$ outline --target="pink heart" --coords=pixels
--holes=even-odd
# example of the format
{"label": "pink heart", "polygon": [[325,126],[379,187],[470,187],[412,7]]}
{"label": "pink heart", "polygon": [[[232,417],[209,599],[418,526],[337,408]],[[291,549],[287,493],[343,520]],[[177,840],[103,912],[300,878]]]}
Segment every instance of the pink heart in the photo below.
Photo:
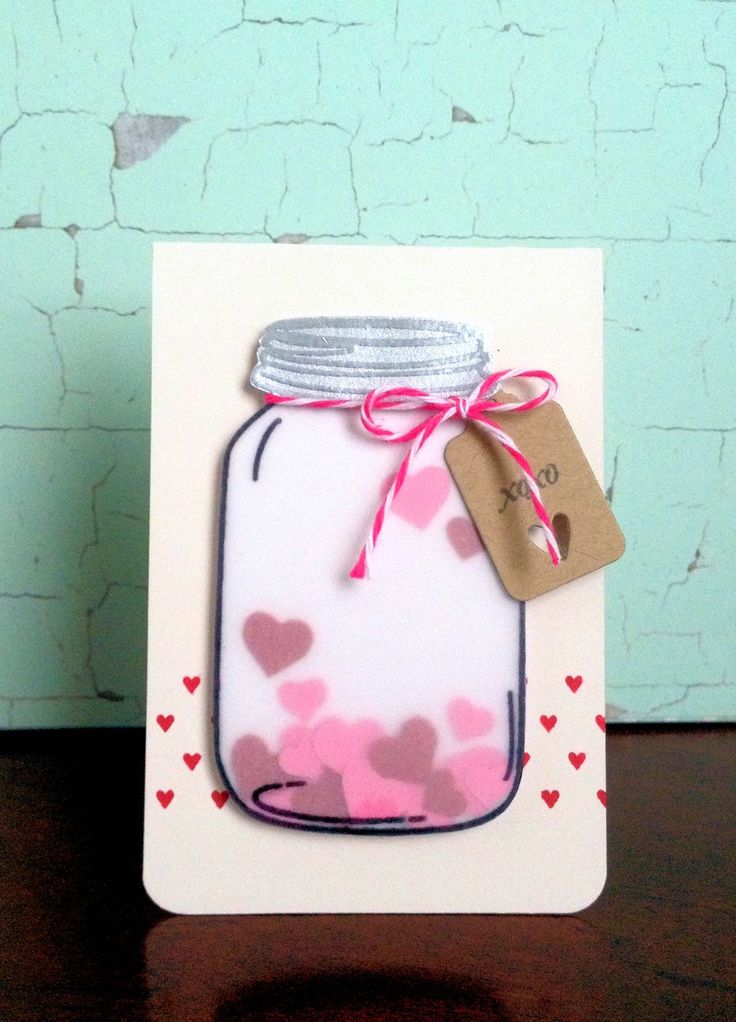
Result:
{"label": "pink heart", "polygon": [[284,788],[268,791],[261,795],[261,800],[266,806],[284,810],[291,810],[293,801],[293,792],[302,789],[284,787]]}
{"label": "pink heart", "polygon": [[462,517],[454,517],[446,524],[446,531],[448,539],[455,551],[461,559],[468,559],[483,550],[482,542],[474,525],[469,519]]}
{"label": "pink heart", "polygon": [[451,482],[449,473],[446,469],[436,466],[427,466],[406,479],[401,489],[394,499],[391,509],[408,523],[421,530],[426,529],[445,502],[450,492]]}
{"label": "pink heart", "polygon": [[382,733],[380,724],[372,719],[361,719],[352,724],[335,717],[323,719],[316,727],[314,733],[314,748],[322,763],[337,773],[342,773],[347,763],[354,759],[365,755],[367,749]]}
{"label": "pink heart", "polygon": [[284,709],[302,721],[308,720],[325,701],[327,693],[324,681],[318,678],[298,682],[288,681],[281,684],[278,689],[278,699]]}
{"label": "pink heart", "polygon": [[302,659],[311,647],[314,638],[310,628],[305,622],[298,620],[279,621],[268,613],[257,612],[250,615],[246,620],[243,627],[243,637],[247,647],[267,676],[271,676]]}
{"label": "pink heart", "polygon": [[453,734],[458,740],[465,741],[484,736],[489,733],[495,722],[493,715],[490,711],[480,706],[475,705],[465,698],[458,698],[451,701],[448,705],[447,711],[450,724]]}
{"label": "pink heart", "polygon": [[296,725],[285,731],[282,737],[282,749],[278,758],[279,767],[289,774],[300,778],[315,780],[322,774],[322,765],[315,752],[310,729]]}
{"label": "pink heart", "polygon": [[386,817],[422,815],[423,786],[380,776],[365,759],[356,759],[347,764],[342,779],[345,798],[351,817]]}
{"label": "pink heart", "polygon": [[452,757],[444,764],[451,774],[458,789],[470,799],[474,800],[487,811],[499,804],[508,792],[512,779],[504,779],[507,766],[507,757],[498,750],[487,746],[467,750]]}
{"label": "pink heart", "polygon": [[370,798],[358,804],[354,816],[360,819],[390,819],[396,817],[400,817],[401,813],[398,807],[399,803],[389,798]]}

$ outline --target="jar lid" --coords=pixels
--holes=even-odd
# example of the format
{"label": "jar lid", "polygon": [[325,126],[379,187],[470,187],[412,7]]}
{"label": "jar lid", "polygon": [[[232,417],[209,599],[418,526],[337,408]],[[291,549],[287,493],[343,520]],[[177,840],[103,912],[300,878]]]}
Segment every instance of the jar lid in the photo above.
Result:
{"label": "jar lid", "polygon": [[282,396],[360,399],[373,389],[385,387],[412,386],[441,396],[467,394],[487,376],[489,360],[480,332],[464,323],[425,319],[352,317],[348,318],[302,318],[277,321],[267,326],[259,342],[256,365],[251,376],[252,387]]}

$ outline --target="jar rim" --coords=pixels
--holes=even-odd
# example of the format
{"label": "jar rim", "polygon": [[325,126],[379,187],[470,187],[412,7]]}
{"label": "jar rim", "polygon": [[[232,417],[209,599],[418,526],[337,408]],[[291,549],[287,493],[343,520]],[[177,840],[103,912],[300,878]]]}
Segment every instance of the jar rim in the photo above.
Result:
{"label": "jar rim", "polygon": [[479,330],[464,322],[414,317],[352,317],[307,317],[275,321],[267,326],[260,338],[251,383],[256,389],[285,396],[360,398],[375,388],[408,385],[440,395],[469,393],[488,373],[489,359]]}

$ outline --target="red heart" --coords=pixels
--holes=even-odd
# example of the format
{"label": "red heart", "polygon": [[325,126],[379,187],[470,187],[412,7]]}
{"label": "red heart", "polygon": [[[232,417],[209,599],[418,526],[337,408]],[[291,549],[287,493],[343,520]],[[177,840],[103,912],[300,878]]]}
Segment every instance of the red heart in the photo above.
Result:
{"label": "red heart", "polygon": [[546,790],[541,791],[541,797],[551,810],[559,799],[559,790]]}
{"label": "red heart", "polygon": [[201,760],[201,754],[197,753],[184,753],[182,758],[185,763],[192,772]]}
{"label": "red heart", "polygon": [[565,679],[566,684],[573,693],[576,693],[582,684],[583,683],[583,679],[580,675],[574,676],[567,675]]}
{"label": "red heart", "polygon": [[599,714],[594,718],[597,724],[601,731],[606,732],[606,720],[604,715]]}
{"label": "red heart", "polygon": [[193,694],[200,684],[201,680],[200,676],[192,676],[194,677],[185,676],[182,680],[184,685],[191,694]]}
{"label": "red heart", "polygon": [[281,622],[266,612],[258,612],[250,615],[246,620],[243,627],[243,638],[247,647],[266,675],[270,677],[302,659],[310,649],[313,642],[313,635],[311,629],[305,622],[295,619]]}
{"label": "red heart", "polygon": [[597,797],[603,806],[606,807],[607,805],[607,795],[605,790],[601,789],[597,791]]}
{"label": "red heart", "polygon": [[579,770],[586,758],[586,754],[583,752],[577,753],[571,752],[567,755],[570,762],[576,770]]}
{"label": "red heart", "polygon": [[174,797],[174,792],[170,789],[165,791],[159,789],[156,793],[156,796],[163,809],[166,809],[170,804]]}
{"label": "red heart", "polygon": [[548,733],[554,728],[557,722],[557,716],[553,714],[548,716],[546,715],[541,715],[539,719],[542,725]]}
{"label": "red heart", "polygon": [[173,723],[175,719],[173,714],[163,715],[164,714],[159,714],[156,719],[157,722],[163,732],[167,732]]}
{"label": "red heart", "polygon": [[421,782],[426,780],[431,773],[437,738],[435,730],[429,722],[421,717],[414,717],[404,723],[396,738],[386,737],[377,739],[369,749],[368,758],[372,766],[381,777],[395,779],[408,782]]}
{"label": "red heart", "polygon": [[229,794],[227,790],[213,790],[211,793],[211,798],[219,810],[225,805],[229,798]]}
{"label": "red heart", "polygon": [[524,751],[522,765],[524,768],[528,763],[530,759],[531,758],[529,753]]}

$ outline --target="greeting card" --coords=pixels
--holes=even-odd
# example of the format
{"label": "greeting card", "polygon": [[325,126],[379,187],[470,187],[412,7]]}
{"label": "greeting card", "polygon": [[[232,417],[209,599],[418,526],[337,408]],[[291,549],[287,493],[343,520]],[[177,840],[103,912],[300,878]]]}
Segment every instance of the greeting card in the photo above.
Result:
{"label": "greeting card", "polygon": [[602,571],[624,548],[599,487],[602,442],[601,257],[592,250],[422,249],[164,244],[155,247],[148,724],[144,879],[150,895],[166,909],[185,912],[381,911],[559,912],[579,909],[599,895],[605,873],[605,816]]}

